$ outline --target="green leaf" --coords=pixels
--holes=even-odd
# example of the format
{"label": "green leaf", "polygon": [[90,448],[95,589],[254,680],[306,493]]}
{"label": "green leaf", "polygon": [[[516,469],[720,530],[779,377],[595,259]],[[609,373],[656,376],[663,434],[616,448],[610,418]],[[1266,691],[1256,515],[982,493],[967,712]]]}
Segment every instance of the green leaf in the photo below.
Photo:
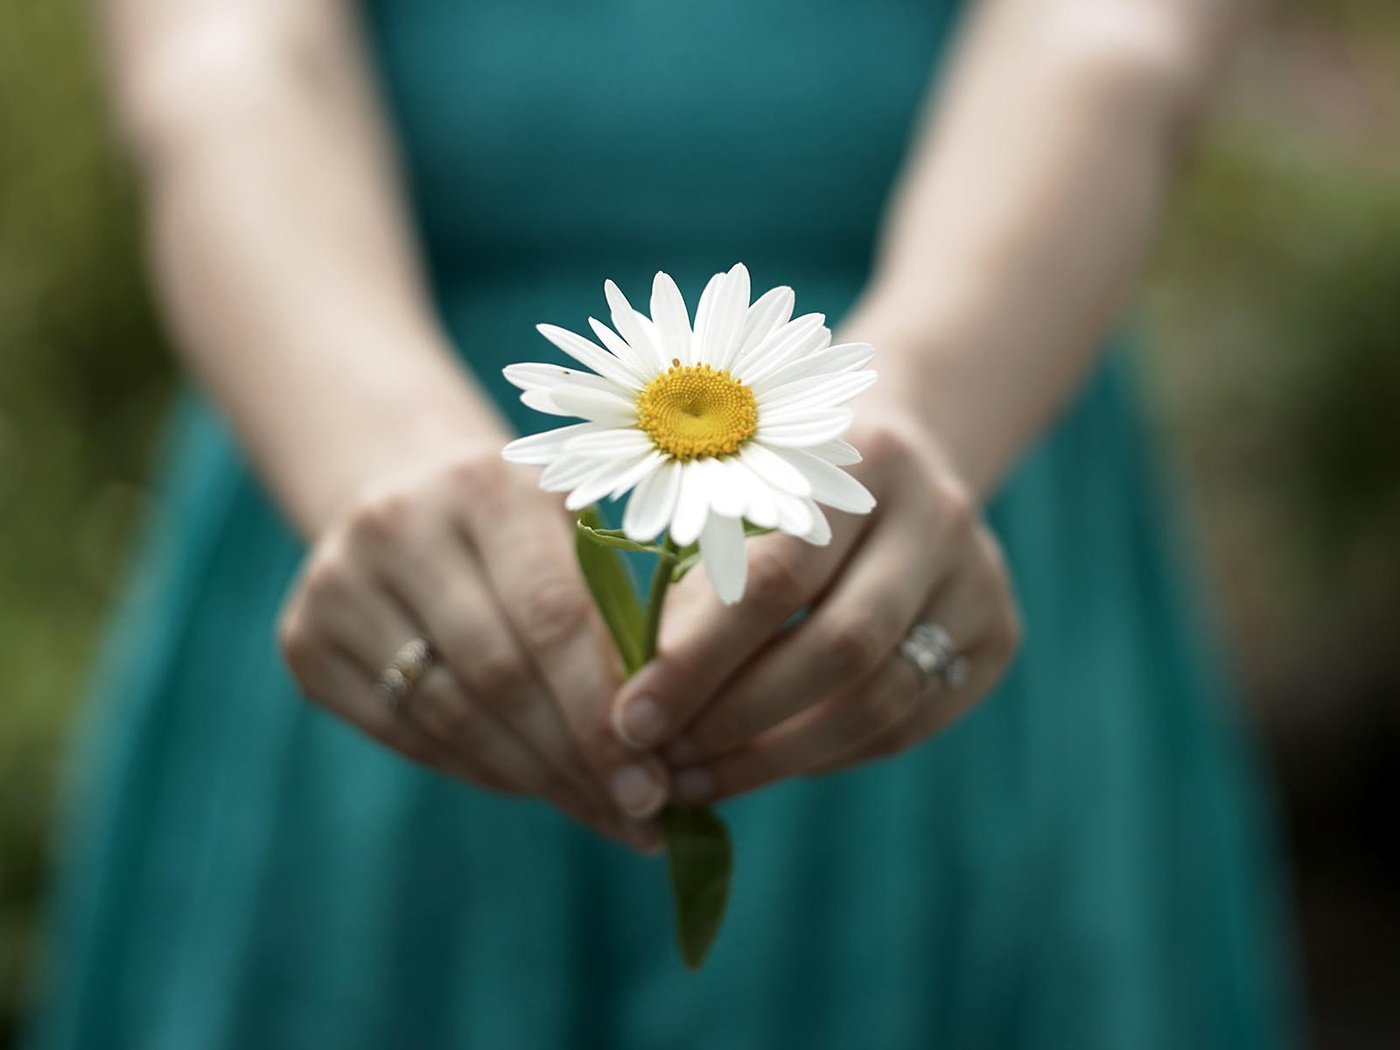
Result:
{"label": "green leaf", "polygon": [[580,567],[597,606],[614,639],[628,676],[645,662],[642,652],[646,621],[630,572],[616,545],[600,543],[597,537],[602,520],[596,508],[585,509],[578,519],[577,555]]}
{"label": "green leaf", "polygon": [[[596,506],[583,512],[578,519],[576,548],[580,566],[595,600],[619,648],[628,676],[652,657],[665,596],[671,583],[697,562],[700,554],[695,544],[679,552],[668,539],[664,545],[643,545],[627,539],[619,530],[604,529]],[[676,909],[677,935],[683,961],[692,971],[701,965],[716,935],[726,909],[731,881],[732,849],[726,826],[711,810],[668,807],[662,812],[662,824]],[[620,552],[626,549],[654,553],[658,558],[647,610],[642,610],[625,560]]]}
{"label": "green leaf", "polygon": [[676,553],[676,562],[672,570],[671,581],[678,584],[688,572],[700,563],[701,556],[698,544],[692,544],[684,548],[679,549]]}
{"label": "green leaf", "polygon": [[[579,535],[597,545],[631,551],[661,555],[665,553],[664,548],[656,543],[640,543],[627,538],[621,530],[597,528],[584,523],[582,516],[578,523]],[[592,512],[596,518],[597,510],[592,508]]]}
{"label": "green leaf", "polygon": [[[677,561],[672,571],[672,583],[679,583],[687,573],[700,563],[701,555],[697,544],[692,544],[677,551]],[[746,538],[764,535],[774,532],[774,528],[757,526],[745,520],[744,529]]]}
{"label": "green leaf", "polygon": [[710,809],[684,809],[669,805],[661,815],[671,880],[676,904],[677,932],[681,955],[687,967],[693,970],[701,965],[719,928],[727,903],[731,883],[732,849],[726,826]]}

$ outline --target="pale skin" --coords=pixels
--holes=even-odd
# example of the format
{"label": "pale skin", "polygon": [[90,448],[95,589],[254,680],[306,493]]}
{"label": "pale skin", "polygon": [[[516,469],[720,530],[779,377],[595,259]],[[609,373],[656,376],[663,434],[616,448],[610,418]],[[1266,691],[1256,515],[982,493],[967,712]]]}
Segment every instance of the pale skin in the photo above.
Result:
{"label": "pale skin", "polygon": [[[1080,381],[1129,289],[1185,138],[1221,73],[1240,11],[1222,0],[985,0],[971,15],[951,72],[913,143],[888,214],[875,274],[836,338],[873,342],[882,382],[859,402],[851,438],[866,458],[852,469],[880,501],[869,518],[832,513],[833,541],[821,549],[778,535],[751,541],[749,590],[738,606],[721,607],[697,572],[671,593],[658,658],[626,683],[574,563],[570,520],[558,498],[538,492],[534,473],[499,460],[510,430],[459,364],[427,296],[386,133],[350,7],[339,0],[103,0],[118,112],[146,176],[157,281],[186,367],[226,412],[256,469],[310,548],[278,627],[283,653],[306,695],[384,744],[445,774],[499,790],[541,797],[601,832],[648,850],[657,846],[656,812],[668,800],[702,803],[905,750],[937,732],[989,692],[1014,654],[1020,627],[1006,567],[977,507]],[[958,690],[929,685],[895,648],[917,620],[943,623],[968,658],[972,674]],[[379,668],[407,638],[428,636],[444,659],[396,711],[372,690]],[[783,630],[798,609],[809,611],[799,628]]]}

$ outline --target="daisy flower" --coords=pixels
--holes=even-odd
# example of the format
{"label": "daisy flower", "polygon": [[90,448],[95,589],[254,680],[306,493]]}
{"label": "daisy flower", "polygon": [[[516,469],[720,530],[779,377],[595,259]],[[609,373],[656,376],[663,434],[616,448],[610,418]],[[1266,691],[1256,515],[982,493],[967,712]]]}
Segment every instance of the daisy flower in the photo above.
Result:
{"label": "daisy flower", "polygon": [[613,326],[588,319],[598,342],[549,324],[538,325],[539,332],[582,367],[527,362],[506,367],[504,377],[523,391],[522,402],[541,412],[585,421],[514,440],[502,453],[511,462],[544,466],[541,487],[568,493],[567,506],[576,511],[604,497],[618,498],[632,491],[621,525],[627,538],[646,543],[665,530],[680,548],[697,542],[709,578],[723,602],[740,599],[746,582],[745,521],[825,545],[831,527],[818,505],[864,514],[874,507],[874,497],[841,467],[860,461],[859,452],[841,438],[853,418],[846,403],[874,383],[875,372],[863,369],[875,352],[867,343],[833,345],[823,314],[792,316],[794,291],[775,287],[751,303],[748,270],[741,263],[707,282],[692,320],[678,287],[666,273],[655,274],[648,317],[633,308],[613,281],[604,285]]}

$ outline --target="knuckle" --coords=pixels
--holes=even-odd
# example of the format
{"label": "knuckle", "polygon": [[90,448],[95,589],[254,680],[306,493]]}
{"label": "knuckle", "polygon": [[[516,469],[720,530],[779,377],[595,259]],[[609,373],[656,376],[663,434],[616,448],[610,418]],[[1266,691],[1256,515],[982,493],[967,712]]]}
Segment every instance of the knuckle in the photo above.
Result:
{"label": "knuckle", "polygon": [[502,650],[487,650],[479,653],[473,658],[468,668],[471,682],[483,695],[494,703],[510,700],[520,694],[528,679],[528,673],[522,661],[513,653]]}
{"label": "knuckle", "polygon": [[1010,569],[1003,549],[995,534],[984,525],[979,528],[979,537],[982,556],[992,574],[1005,586],[1009,587]]}
{"label": "knuckle", "polygon": [[455,699],[449,701],[443,706],[442,723],[449,739],[468,752],[477,751],[490,735],[490,727],[482,712],[469,703]]}
{"label": "knuckle", "polygon": [[770,605],[796,608],[806,597],[804,579],[799,558],[788,544],[776,545],[760,553],[753,560],[750,566],[749,591],[755,598]]}
{"label": "knuckle", "polygon": [[561,580],[553,580],[528,588],[521,611],[521,628],[529,642],[534,646],[547,647],[563,641],[577,633],[585,623],[588,611],[588,599],[580,588]]}
{"label": "knuckle", "polygon": [[337,555],[324,554],[314,557],[306,567],[300,587],[311,601],[338,601],[348,597],[349,587],[343,562]]}
{"label": "knuckle", "polygon": [[436,671],[425,678],[410,698],[409,707],[420,723],[439,739],[460,745],[471,740],[478,731],[479,720],[467,702],[450,686],[448,677]]}
{"label": "knuckle", "polygon": [[414,501],[406,491],[387,491],[378,494],[361,505],[352,512],[348,528],[351,537],[361,542],[375,543],[402,538],[408,530],[413,515]]}
{"label": "knuckle", "polygon": [[972,527],[977,517],[975,501],[967,487],[959,481],[946,477],[937,484],[936,497],[941,517],[955,530],[963,530]]}
{"label": "knuckle", "polygon": [[863,423],[859,428],[852,431],[851,441],[859,448],[864,459],[871,469],[879,469],[899,460],[907,453],[908,443],[904,435],[887,421],[874,420]]}
{"label": "knuckle", "polygon": [[910,716],[918,699],[918,693],[916,689],[902,690],[894,688],[885,689],[876,705],[880,731],[888,731],[904,723]]}
{"label": "knuckle", "polygon": [[630,753],[617,737],[610,721],[606,718],[589,720],[588,724],[580,731],[579,735],[583,743],[583,748],[586,761],[595,769],[617,764],[626,760]]}
{"label": "knuckle", "polygon": [[883,654],[884,646],[879,626],[874,617],[866,615],[854,615],[845,619],[830,630],[824,647],[837,673],[844,677],[855,677],[872,669]]}
{"label": "knuckle", "polygon": [[699,647],[693,644],[683,648],[678,647],[667,650],[657,658],[658,669],[663,673],[649,681],[650,693],[666,705],[666,698],[674,696],[685,684],[701,681],[705,669],[706,657]]}
{"label": "knuckle", "polygon": [[690,735],[693,741],[701,750],[720,749],[739,744],[753,737],[760,729],[755,718],[751,717],[748,705],[742,702],[729,702],[716,707],[707,714],[702,725],[698,726]]}
{"label": "knuckle", "polygon": [[500,509],[500,503],[508,481],[507,465],[499,455],[489,455],[483,452],[473,452],[456,459],[447,469],[446,474],[448,482],[458,497],[465,501],[480,513],[489,515]]}
{"label": "knuckle", "polygon": [[842,735],[851,742],[869,741],[894,723],[897,713],[894,698],[889,691],[880,692],[872,690],[853,695],[846,699],[842,721]]}
{"label": "knuckle", "polygon": [[279,649],[285,662],[299,678],[304,677],[312,661],[317,647],[312,633],[301,616],[293,615],[283,617],[277,626],[277,638]]}

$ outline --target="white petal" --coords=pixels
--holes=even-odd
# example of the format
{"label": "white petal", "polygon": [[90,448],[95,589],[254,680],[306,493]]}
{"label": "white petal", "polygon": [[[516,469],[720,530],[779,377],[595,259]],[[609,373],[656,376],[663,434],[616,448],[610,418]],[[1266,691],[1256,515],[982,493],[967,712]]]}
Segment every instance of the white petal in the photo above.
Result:
{"label": "white petal", "polygon": [[540,363],[516,363],[505,367],[501,372],[507,381],[522,390],[528,390],[538,388],[548,388],[558,383],[568,370],[559,365]]}
{"label": "white petal", "polygon": [[549,492],[567,491],[575,487],[600,468],[600,462],[596,459],[585,457],[564,455],[557,459],[545,469],[540,479],[540,487]]}
{"label": "white petal", "polygon": [[624,387],[635,390],[640,389],[644,381],[631,367],[615,356],[584,337],[555,325],[539,324],[536,330],[557,347],[595,373]]}
{"label": "white petal", "polygon": [[875,498],[859,481],[845,471],[799,449],[778,449],[775,453],[787,460],[811,482],[813,499],[836,509],[859,514],[867,513],[875,507]]}
{"label": "white petal", "polygon": [[746,383],[752,385],[761,381],[792,360],[816,353],[829,345],[831,333],[824,323],[824,315],[813,313],[794,319],[773,332],[756,347],[742,354],[733,371]]}
{"label": "white petal", "polygon": [[525,390],[521,395],[520,399],[522,403],[536,411],[548,414],[562,416],[573,416],[577,413],[561,408],[553,399],[549,391],[543,388]]}
{"label": "white petal", "polygon": [[647,463],[648,455],[644,454],[638,457],[605,460],[577,484],[570,493],[566,501],[566,509],[575,511],[591,504],[616,488],[622,487],[627,479],[631,478],[630,484],[636,484],[636,471]]}
{"label": "white petal", "polygon": [[849,343],[829,346],[823,349],[796,359],[763,377],[755,386],[756,391],[772,390],[796,380],[816,375],[829,375],[851,372],[864,367],[874,357],[875,351],[871,344]]}
{"label": "white petal", "polygon": [[815,546],[825,546],[829,544],[832,537],[831,527],[827,518],[817,505],[810,500],[806,500],[806,505],[812,516],[812,525],[802,538]]}
{"label": "white petal", "polygon": [[631,347],[640,359],[655,368],[664,370],[669,364],[669,360],[662,357],[650,333],[651,325],[632,308],[623,293],[613,281],[605,281],[605,295],[609,304],[614,328]]}
{"label": "white petal", "polygon": [[572,438],[598,431],[598,425],[593,423],[578,423],[518,438],[506,445],[501,453],[508,462],[532,465],[545,465],[563,454],[565,445]]}
{"label": "white petal", "polygon": [[565,384],[613,392],[623,396],[632,396],[629,388],[604,377],[577,368],[543,363],[521,363],[510,365],[503,369],[504,378],[522,390],[550,390]]}
{"label": "white petal", "polygon": [[633,428],[617,428],[599,429],[594,423],[592,432],[586,432],[572,439],[566,449],[571,453],[603,457],[612,456],[630,457],[649,451],[653,446],[647,435]]}
{"label": "white petal", "polygon": [[[638,311],[636,315],[637,321],[652,346],[657,348],[658,357],[661,352],[661,343],[657,328],[651,319]],[[663,369],[671,367],[671,362],[669,358],[665,358],[661,363]]]}
{"label": "white petal", "polygon": [[642,378],[649,379],[657,372],[656,362],[650,352],[641,353],[628,344],[627,341],[598,319],[590,317],[589,324],[604,347],[630,366]]}
{"label": "white petal", "polygon": [[833,440],[804,448],[806,452],[819,457],[836,466],[847,466],[856,464],[862,461],[863,457],[857,448],[845,440],[838,439]]}
{"label": "white petal", "polygon": [[761,420],[757,439],[769,447],[801,447],[823,443],[838,437],[848,429],[854,417],[850,409],[838,408],[807,413],[779,422],[771,423]]}
{"label": "white petal", "polygon": [[[633,423],[636,417],[635,403],[620,394],[578,386],[555,386],[548,395],[563,413],[616,426],[627,426]],[[529,391],[523,397],[543,392]]]}
{"label": "white petal", "polygon": [[700,550],[707,574],[721,602],[732,605],[742,597],[746,581],[747,566],[744,529],[740,519],[711,514],[699,537]]}
{"label": "white petal", "polygon": [[743,517],[765,529],[777,528],[778,520],[778,507],[774,487],[761,477],[739,456],[732,456],[723,462],[728,471],[724,482],[737,489]]}
{"label": "white petal", "polygon": [[680,546],[687,546],[698,538],[709,512],[709,495],[703,470],[696,471],[696,461],[682,465],[680,487],[670,527],[670,538]]}
{"label": "white petal", "polygon": [[790,321],[795,298],[791,287],[779,286],[768,291],[752,304],[747,312],[741,346],[741,353],[755,347],[773,331]]}
{"label": "white petal", "polygon": [[739,453],[740,460],[767,484],[798,496],[811,495],[811,485],[802,472],[776,453],[757,442],[748,442]]}
{"label": "white petal", "polygon": [[669,461],[669,457],[654,448],[636,466],[619,477],[608,494],[610,499],[618,499],[657,470],[660,466]]}
{"label": "white petal", "polygon": [[651,319],[657,330],[658,338],[658,348],[667,362],[678,360],[684,365],[693,361],[691,328],[686,306],[683,298],[673,279],[663,271],[655,275],[651,300]]}
{"label": "white petal", "polygon": [[668,524],[675,506],[682,474],[681,464],[668,459],[640,482],[630,498],[623,518],[623,531],[632,541],[643,542],[651,540]]}
{"label": "white petal", "polygon": [[704,464],[710,496],[710,507],[715,514],[735,518],[743,517],[746,491],[742,477],[736,478],[736,471],[744,468],[734,458],[712,459],[698,461]]}
{"label": "white petal", "polygon": [[693,327],[698,346],[701,334],[707,326],[713,309],[715,295],[727,275],[724,271],[713,275],[706,284],[703,290],[696,309]]}
{"label": "white petal", "polygon": [[726,275],[716,292],[705,330],[697,333],[697,361],[710,364],[716,368],[727,369],[732,365],[740,347],[750,297],[750,281],[747,269],[741,263],[735,265]]}
{"label": "white petal", "polygon": [[764,528],[776,528],[778,521],[777,503],[772,486],[757,474],[741,458],[734,461],[731,476],[732,480],[741,487],[744,500],[743,517],[757,526]]}
{"label": "white petal", "polygon": [[797,408],[813,408],[832,407],[845,403],[862,393],[875,383],[877,375],[873,370],[833,375],[818,375],[794,381],[760,396],[759,402],[769,414]]}
{"label": "white petal", "polygon": [[810,501],[784,493],[774,492],[778,513],[778,528],[789,534],[802,538],[812,529],[813,520],[810,508]]}

